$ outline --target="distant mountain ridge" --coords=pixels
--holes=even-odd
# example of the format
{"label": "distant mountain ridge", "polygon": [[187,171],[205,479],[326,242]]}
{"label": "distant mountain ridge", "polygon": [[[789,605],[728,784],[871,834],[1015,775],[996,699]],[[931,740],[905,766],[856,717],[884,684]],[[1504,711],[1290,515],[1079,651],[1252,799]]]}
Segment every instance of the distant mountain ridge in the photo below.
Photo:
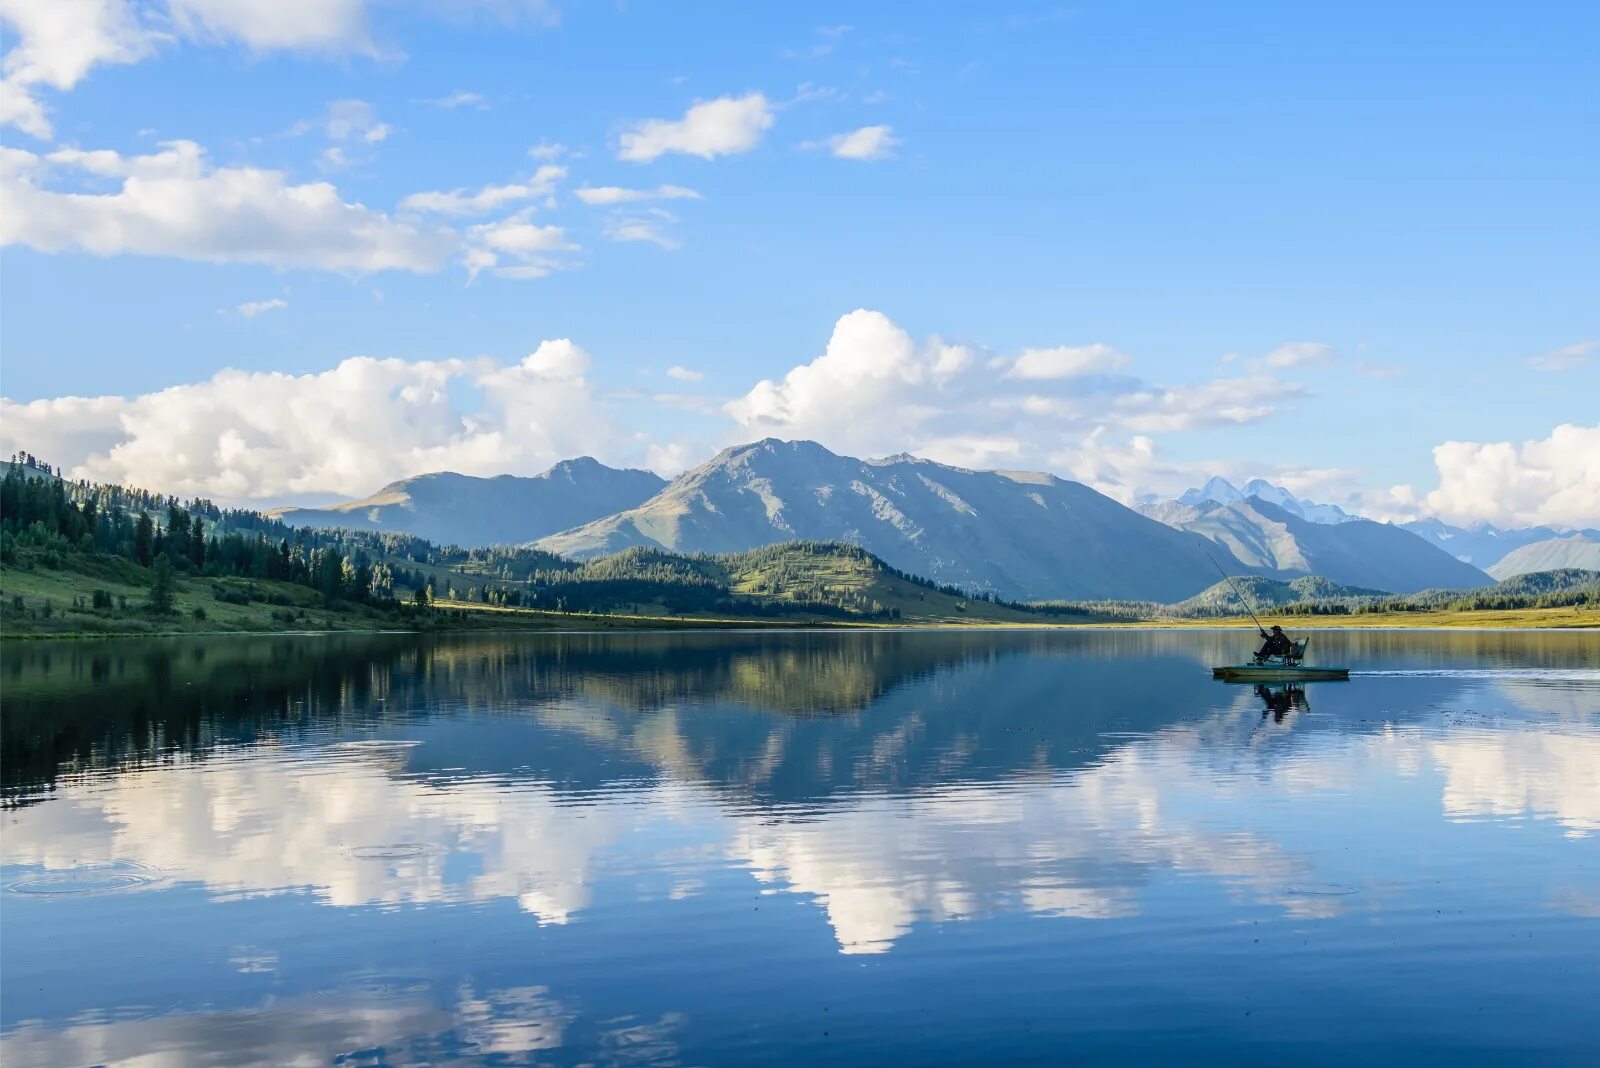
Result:
{"label": "distant mountain ridge", "polygon": [[1220,547],[1224,547],[1250,568],[1282,578],[1317,575],[1339,584],[1406,594],[1429,588],[1466,588],[1484,585],[1492,581],[1483,571],[1455,558],[1400,527],[1350,516],[1336,524],[1308,520],[1260,497],[1250,496],[1227,504],[1208,498],[1193,506],[1170,500],[1144,506],[1143,513],[1171,526],[1202,535]]}
{"label": "distant mountain ridge", "polygon": [[1486,570],[1497,579],[1506,580],[1525,574],[1573,569],[1600,571],[1600,533],[1592,531],[1579,531],[1563,536],[1559,536],[1529,543],[1516,548]]}
{"label": "distant mountain ridge", "polygon": [[1213,476],[1202,487],[1189,489],[1176,498],[1177,503],[1195,508],[1209,501],[1225,505],[1239,503],[1251,497],[1260,498],[1299,518],[1318,523],[1331,524],[1354,521],[1360,517],[1351,515],[1335,505],[1315,502],[1299,498],[1286,489],[1259,478],[1250,479],[1241,490],[1221,476]]}
{"label": "distant mountain ridge", "polygon": [[638,545],[684,552],[735,552],[788,540],[835,541],[862,546],[895,567],[941,582],[1018,599],[1131,598],[1178,601],[1213,584],[1216,573],[1207,553],[1237,574],[1243,567],[1227,550],[1149,519],[1082,484],[1040,473],[969,470],[903,455],[873,461],[837,455],[815,442],[768,439],[731,449],[679,477],[650,500],[622,512],[536,541],[540,549],[580,558],[600,556]]}
{"label": "distant mountain ridge", "polygon": [[467,546],[512,545],[526,542],[635,506],[659,491],[667,482],[653,472],[611,468],[588,456],[560,462],[536,476],[475,477],[451,472],[430,473],[391,483],[366,499],[323,508],[278,508],[267,513],[290,525],[380,531],[404,531],[439,543]]}
{"label": "distant mountain ridge", "polygon": [[[1511,553],[1533,543],[1564,537],[1575,532],[1560,530],[1544,525],[1522,528],[1502,528],[1486,523],[1463,526],[1453,525],[1433,516],[1406,522],[1400,525],[1454,556],[1486,570],[1491,569]],[[1600,530],[1584,529],[1576,532],[1600,539]]]}

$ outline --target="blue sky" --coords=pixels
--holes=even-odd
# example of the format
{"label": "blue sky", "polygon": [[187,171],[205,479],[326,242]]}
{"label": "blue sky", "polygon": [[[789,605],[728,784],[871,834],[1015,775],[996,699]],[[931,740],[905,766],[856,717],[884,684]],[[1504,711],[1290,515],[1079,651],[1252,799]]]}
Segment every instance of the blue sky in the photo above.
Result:
{"label": "blue sky", "polygon": [[1462,520],[1600,522],[1600,426],[1595,425],[1600,295],[1600,104],[1592,69],[1600,15],[1590,4],[1337,5],[1079,3],[1002,5],[372,3],[367,0],[87,0],[51,5],[3,0],[10,96],[1,324],[6,441],[85,474],[246,501],[356,495],[433,466],[530,473],[575,450],[672,472],[730,443],[772,433],[872,456],[905,449],[972,466],[1044,467],[1118,494],[1173,491],[1209,472],[1276,477],[1302,491],[1390,516],[1428,510]]}

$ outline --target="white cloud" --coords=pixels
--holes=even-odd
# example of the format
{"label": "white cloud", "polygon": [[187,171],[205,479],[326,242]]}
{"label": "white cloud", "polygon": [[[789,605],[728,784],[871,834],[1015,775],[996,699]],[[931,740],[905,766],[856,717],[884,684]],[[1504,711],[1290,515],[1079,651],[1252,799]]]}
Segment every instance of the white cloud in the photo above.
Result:
{"label": "white cloud", "polygon": [[679,381],[690,382],[700,382],[704,377],[703,372],[688,369],[680,365],[672,365],[666,372],[667,376]]}
{"label": "white cloud", "polygon": [[447,192],[430,191],[411,194],[401,201],[400,207],[404,210],[452,215],[475,215],[488,213],[509,204],[530,199],[549,197],[567,174],[567,167],[548,164],[538,168],[534,175],[525,182],[486,186],[475,192],[459,189]]}
{"label": "white cloud", "polygon": [[337,52],[373,50],[367,26],[367,0],[188,0],[166,0],[171,20],[190,39],[211,43],[237,42],[257,51],[291,50]]}
{"label": "white cloud", "polygon": [[[648,443],[624,430],[598,405],[587,377],[590,356],[569,340],[546,341],[520,363],[500,366],[487,359],[408,362],[394,359],[350,358],[328,371],[302,375],[226,370],[207,380],[132,397],[66,397],[21,403],[0,400],[0,438],[6,449],[25,448],[56,460],[76,477],[155,487],[167,492],[236,501],[280,499],[291,494],[363,494],[396,479],[443,468],[472,474],[535,473],[558,460],[588,454],[622,463],[636,460]],[[452,386],[471,385],[482,399],[469,407],[452,397]]]}
{"label": "white cloud", "polygon": [[[525,210],[508,218],[471,227],[468,232],[471,245],[463,263],[473,276],[486,269],[499,277],[511,279],[530,279],[543,277],[554,271],[566,269],[571,263],[560,254],[579,251],[580,247],[568,239],[563,227],[552,225],[540,225],[530,222]],[[503,257],[509,257],[512,262],[506,263]]]}
{"label": "white cloud", "polygon": [[534,159],[545,160],[553,160],[569,153],[566,146],[557,142],[542,141],[528,150],[528,155]]}
{"label": "white cloud", "polygon": [[[341,199],[337,189],[326,181],[292,185],[283,172],[250,167],[213,167],[195,143],[176,140],[147,156],[123,156],[114,152],[59,151],[47,157],[11,150],[0,167],[0,186],[7,208],[0,216],[0,245],[22,244],[44,252],[79,250],[103,256],[126,254],[165,256],[215,263],[255,263],[348,272],[437,270],[459,247],[459,237],[449,231],[422,228]],[[116,192],[98,193],[53,190],[46,184],[62,170],[123,179]]]}
{"label": "white cloud", "polygon": [[[908,451],[937,460],[969,466],[1035,467],[1059,471],[1089,469],[1092,483],[1128,500],[1148,463],[1127,464],[1153,452],[1154,444],[1135,435],[1250,423],[1268,417],[1299,388],[1266,374],[1172,385],[1158,385],[1131,376],[1102,373],[1124,366],[1128,358],[1104,345],[1032,349],[1017,358],[997,357],[979,362],[972,350],[931,339],[921,345],[881,313],[859,309],[840,319],[823,355],[790,371],[782,380],[764,380],[725,407],[740,438],[771,435],[817,439],[829,447],[863,456]],[[1093,456],[1081,465],[1074,457],[1092,440]]]}
{"label": "white cloud", "polygon": [[615,186],[583,187],[575,191],[577,198],[585,204],[602,206],[658,200],[691,199],[700,199],[700,195],[692,189],[675,185],[660,185],[653,190],[624,188]]}
{"label": "white cloud", "polygon": [[0,62],[0,125],[12,125],[36,138],[49,139],[54,131],[45,108],[33,93],[40,86],[63,91],[72,89],[97,65],[134,63],[149,53],[157,39],[138,23],[129,4],[115,0],[0,0],[0,29],[5,29],[12,45]]}
{"label": "white cloud", "polygon": [[762,93],[750,93],[740,97],[723,97],[693,104],[679,120],[653,119],[642,121],[620,135],[617,157],[625,161],[647,163],[669,153],[681,153],[707,159],[747,152],[754,148],[774,122],[773,109]]}
{"label": "white cloud", "polygon": [[390,126],[378,120],[375,107],[368,102],[356,99],[348,99],[330,102],[324,126],[328,139],[339,142],[358,141],[373,144],[383,142],[392,130]]}
{"label": "white cloud", "polygon": [[[877,452],[896,452],[908,447],[907,437],[940,414],[938,394],[943,384],[971,364],[970,352],[932,339],[920,346],[903,330],[879,312],[861,309],[840,318],[822,356],[794,368],[779,382],[763,379],[743,397],[730,402],[725,408],[746,436],[778,435],[817,438],[841,448]],[[952,396],[943,403],[953,406],[959,400]]]}
{"label": "white cloud", "polygon": [[673,250],[679,247],[678,243],[664,232],[657,221],[649,219],[626,217],[613,219],[607,222],[603,230],[604,235],[610,240],[620,242],[641,242],[654,244],[664,249]]}
{"label": "white cloud", "polygon": [[837,158],[857,160],[878,160],[892,157],[894,148],[901,142],[893,135],[892,127],[887,125],[871,125],[828,138],[827,145],[832,155]]}
{"label": "white cloud", "polygon": [[288,308],[288,302],[280,297],[266,300],[241,303],[236,308],[237,313],[246,318],[251,318],[267,312]]}
{"label": "white cloud", "polygon": [[[35,94],[40,87],[69,91],[97,65],[134,63],[152,54],[157,46],[180,38],[206,45],[239,44],[255,52],[289,51],[337,56],[354,53],[378,56],[369,27],[370,13],[379,0],[0,0],[0,23],[10,29],[12,46],[0,63],[0,125],[11,125],[45,140],[53,134],[47,111]],[[559,21],[559,11],[546,0],[454,0],[447,4],[422,0],[412,6],[452,19],[482,13],[505,21],[528,15],[529,21],[551,25]]]}
{"label": "white cloud", "polygon": [[1334,357],[1334,351],[1331,345],[1317,342],[1301,341],[1281,344],[1266,355],[1263,361],[1265,367],[1276,369],[1330,363]]}
{"label": "white cloud", "polygon": [[1569,370],[1594,364],[1600,356],[1600,341],[1591,340],[1560,347],[1529,359],[1528,363],[1536,369],[1544,371],[1560,371]]}
{"label": "white cloud", "polygon": [[1035,348],[1024,350],[1005,373],[1008,378],[1040,380],[1062,379],[1119,369],[1128,363],[1128,357],[1107,345],[1097,343],[1092,345],[1073,347]]}
{"label": "white cloud", "polygon": [[1449,441],[1435,447],[1433,454],[1439,480],[1437,488],[1421,496],[1410,486],[1395,487],[1391,497],[1402,512],[1418,510],[1455,522],[1489,522],[1512,525],[1552,524],[1564,527],[1600,524],[1600,426],[1562,425],[1555,427],[1547,438],[1517,444],[1512,442],[1485,443]]}

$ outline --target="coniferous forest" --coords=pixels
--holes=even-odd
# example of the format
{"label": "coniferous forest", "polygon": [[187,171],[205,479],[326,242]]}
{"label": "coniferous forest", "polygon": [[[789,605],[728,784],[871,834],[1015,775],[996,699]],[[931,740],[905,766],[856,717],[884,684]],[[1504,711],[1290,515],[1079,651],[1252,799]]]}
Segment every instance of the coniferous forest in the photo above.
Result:
{"label": "coniferous forest", "polygon": [[[1216,618],[1239,614],[1236,592],[1224,582],[1176,606],[1137,602],[1017,603],[912,576],[854,545],[789,541],[732,554],[683,554],[638,547],[582,562],[524,546],[441,546],[407,533],[292,527],[256,510],[220,507],[204,498],[182,500],[136,488],[68,480],[30,453],[14,456],[0,479],[0,606],[8,631],[145,630],[213,623],[235,628],[527,625],[535,616],[597,615],[635,620],[682,618],[814,621],[901,621],[1050,622]],[[1524,576],[1484,589],[1432,591],[1401,597],[1331,584],[1311,576],[1286,583],[1255,575],[1238,579],[1253,603],[1283,616],[1316,617],[1511,609],[1591,608],[1600,603],[1600,572],[1563,571]],[[27,581],[53,575],[60,583]]]}

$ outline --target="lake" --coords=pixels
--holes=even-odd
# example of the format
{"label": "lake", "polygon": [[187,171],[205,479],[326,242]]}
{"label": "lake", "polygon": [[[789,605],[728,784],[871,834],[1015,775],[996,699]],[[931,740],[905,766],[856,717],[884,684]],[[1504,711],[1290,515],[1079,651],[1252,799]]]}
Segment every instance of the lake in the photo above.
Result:
{"label": "lake", "polygon": [[774,1064],[1221,1063],[1589,1064],[1600,1054],[1600,635],[1590,632],[1351,632],[1314,635],[1310,660],[1351,666],[1351,681],[1260,689],[1211,680],[1208,667],[1246,657],[1246,632],[1131,630],[305,636],[8,644],[3,649],[4,892],[0,896],[0,1060],[9,1068],[87,1064]]}

